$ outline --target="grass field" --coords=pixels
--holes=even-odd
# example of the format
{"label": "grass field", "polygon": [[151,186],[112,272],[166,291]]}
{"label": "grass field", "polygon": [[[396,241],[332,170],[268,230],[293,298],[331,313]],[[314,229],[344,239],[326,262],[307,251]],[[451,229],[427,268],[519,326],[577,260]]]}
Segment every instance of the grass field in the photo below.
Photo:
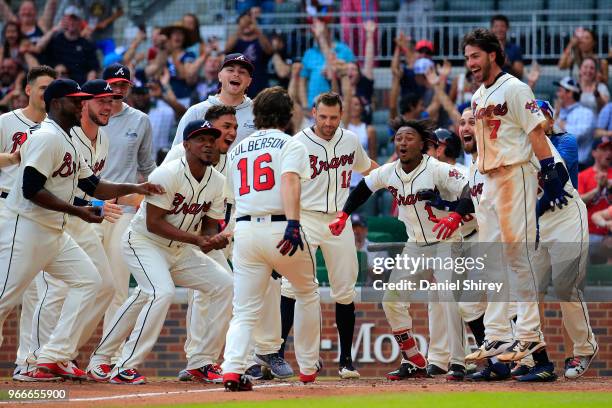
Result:
{"label": "grass field", "polygon": [[447,408],[467,407],[506,408],[515,407],[519,408],[534,407],[542,408],[573,407],[587,407],[592,408],[612,406],[612,393],[575,393],[535,392],[527,393],[505,392],[478,392],[462,393],[450,392],[433,394],[423,393],[393,393],[381,395],[340,397],[310,398],[295,400],[277,400],[230,402],[218,404],[202,404],[168,405],[164,407],[181,408],[206,407],[218,406],[225,408],[241,407],[258,408],[358,408],[372,407],[397,408]]}

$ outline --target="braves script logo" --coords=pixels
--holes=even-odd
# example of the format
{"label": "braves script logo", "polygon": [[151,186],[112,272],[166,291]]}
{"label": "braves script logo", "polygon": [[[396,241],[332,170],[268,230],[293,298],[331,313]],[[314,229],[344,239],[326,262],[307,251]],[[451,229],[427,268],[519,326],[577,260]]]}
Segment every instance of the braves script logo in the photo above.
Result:
{"label": "braves script logo", "polygon": [[12,153],[16,152],[17,148],[22,145],[27,139],[27,133],[23,132],[16,132],[12,137],[12,142],[13,144],[10,153]]}
{"label": "braves script logo", "polygon": [[483,189],[483,183],[479,183],[476,185],[471,187],[470,189],[470,193],[472,197],[480,197],[478,196],[482,195]]}
{"label": "braves script logo", "polygon": [[463,176],[457,169],[453,168],[454,169],[449,170],[448,176],[454,178],[458,180],[463,178]]}
{"label": "braves script logo", "polygon": [[102,170],[105,164],[105,159],[102,159],[94,164],[91,168],[92,172],[96,175],[98,175]]}
{"label": "braves script logo", "polygon": [[185,197],[179,193],[175,193],[174,199],[172,204],[174,208],[167,213],[172,214],[177,214],[182,213],[185,215],[190,214],[194,216],[201,212],[204,213],[210,209],[212,202],[205,202],[201,204],[195,203],[185,203]]}
{"label": "braves script logo", "polygon": [[387,189],[391,194],[397,202],[399,206],[415,205],[419,201],[427,201],[429,198],[425,196],[419,197],[419,194],[410,194],[406,196],[399,194],[397,189],[391,186],[388,186]]}
{"label": "braves script logo", "polygon": [[349,164],[353,164],[354,160],[355,152],[350,153],[352,154],[346,155],[341,155],[339,158],[337,157],[332,158],[329,162],[327,161],[319,160],[318,156],[314,155],[309,155],[310,161],[310,166],[312,170],[311,179],[314,179],[324,171],[337,168]]}
{"label": "braves script logo", "polygon": [[476,112],[475,118],[478,119],[489,118],[493,116],[503,116],[507,114],[508,110],[507,104],[505,101],[503,105],[499,104],[495,105],[489,105],[485,108],[478,109],[477,114]]}
{"label": "braves script logo", "polygon": [[65,153],[62,164],[52,175],[52,177],[60,176],[61,177],[66,177],[70,176],[76,172],[77,166],[75,162],[73,162],[72,157],[70,153]]}
{"label": "braves script logo", "polygon": [[529,111],[533,114],[537,113],[540,110],[535,100],[532,100],[525,103],[525,109]]}

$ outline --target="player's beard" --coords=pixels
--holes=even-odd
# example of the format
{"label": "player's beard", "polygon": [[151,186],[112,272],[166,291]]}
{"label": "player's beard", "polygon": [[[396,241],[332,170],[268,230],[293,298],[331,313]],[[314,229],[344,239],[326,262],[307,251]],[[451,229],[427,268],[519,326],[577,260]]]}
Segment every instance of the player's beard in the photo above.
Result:
{"label": "player's beard", "polygon": [[485,61],[481,69],[482,73],[482,81],[483,83],[487,83],[488,82],[490,78],[489,77],[491,73],[491,67],[492,65],[490,61],[486,60]]}

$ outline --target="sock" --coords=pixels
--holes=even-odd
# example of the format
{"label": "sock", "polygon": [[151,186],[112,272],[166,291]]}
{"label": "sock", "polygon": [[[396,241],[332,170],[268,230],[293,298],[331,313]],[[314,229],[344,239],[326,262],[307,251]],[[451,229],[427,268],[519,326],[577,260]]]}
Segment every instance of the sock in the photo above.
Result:
{"label": "sock", "polygon": [[281,336],[283,341],[280,347],[279,352],[280,356],[284,358],[285,345],[288,337],[293,325],[294,319],[294,312],[296,300],[285,296],[281,296],[281,301],[280,305],[281,311],[281,321],[282,329]]}
{"label": "sock", "polygon": [[355,323],[355,308],[354,303],[347,304],[347,305],[336,303],[336,323],[340,340],[340,365],[347,359],[351,359],[352,353],[351,353]]}
{"label": "sock", "polygon": [[411,331],[408,328],[407,330],[397,331],[393,331],[393,334],[400,348],[402,355],[402,362],[408,361],[414,363],[420,368],[425,368],[427,362],[417,348],[416,341],[412,335]]}
{"label": "sock", "polygon": [[478,347],[479,347],[484,343],[485,337],[484,314],[478,318],[468,323],[468,325],[474,336]]}
{"label": "sock", "polygon": [[542,348],[542,349],[536,351],[532,354],[535,365],[541,365],[549,363],[548,354],[547,356],[546,348]]}

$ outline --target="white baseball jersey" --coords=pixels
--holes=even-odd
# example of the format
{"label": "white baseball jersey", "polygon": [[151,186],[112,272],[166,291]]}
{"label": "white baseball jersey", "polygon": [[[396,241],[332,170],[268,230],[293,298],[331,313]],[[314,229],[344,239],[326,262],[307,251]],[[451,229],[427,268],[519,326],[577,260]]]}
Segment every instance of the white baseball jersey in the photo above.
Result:
{"label": "white baseball jersey", "polygon": [[284,213],[280,188],[282,175],[290,172],[297,173],[303,180],[310,177],[308,165],[306,146],[279,130],[272,129],[257,131],[234,147],[229,153],[228,168],[228,176],[226,180],[225,193],[228,198],[228,202],[235,202],[236,217],[247,215],[255,216],[260,215],[279,215]]}
{"label": "white baseball jersey", "polygon": [[[461,235],[465,238],[469,235],[478,230],[478,225],[474,214],[466,214],[463,218],[463,222],[460,228]],[[452,166],[461,172],[466,179],[470,184],[470,169],[463,165],[457,163]],[[470,196],[473,202],[475,200],[471,194],[471,183],[470,186]]]}
{"label": "white baseball jersey", "polygon": [[[173,146],[172,147],[164,159],[163,164],[169,163],[169,162],[185,156],[185,149],[183,143],[178,144]],[[219,162],[214,166],[215,169],[225,176],[227,175],[227,154],[220,154]]]}
{"label": "white baseball jersey", "polygon": [[[28,119],[23,113],[23,109],[17,109],[0,116],[0,152],[5,153],[14,153],[26,140],[38,126],[38,124]],[[12,165],[0,169],[0,191],[10,192],[15,182],[19,165]]]}
{"label": "white baseball jersey", "polygon": [[499,167],[528,162],[533,153],[528,134],[538,125],[546,121],[544,116],[537,105],[532,91],[529,86],[510,74],[502,73],[491,86],[481,85],[472,98],[472,106],[476,120],[475,135],[477,142],[479,171],[484,174]]}
{"label": "white baseball jersey", "polygon": [[[109,146],[109,140],[105,132],[100,128],[98,128],[97,138],[93,146],[90,139],[86,136],[81,127],[73,127],[70,133],[86,163],[97,177],[100,177],[100,174],[104,167],[107,158]],[[83,199],[88,199],[87,194],[79,189],[78,196]]]}
{"label": "white baseball jersey", "polygon": [[346,129],[338,128],[334,136],[328,141],[317,136],[312,128],[306,128],[295,135],[294,138],[304,144],[308,153],[310,168],[310,180],[302,184],[301,209],[330,213],[341,211],[348,197],[352,171],[363,172],[368,170],[371,165],[371,161],[362,146],[357,135]]}
{"label": "white baseball jersey", "polygon": [[185,157],[162,165],[153,171],[149,177],[149,182],[161,185],[165,190],[166,194],[145,196],[141,206],[134,217],[130,225],[130,230],[137,232],[164,246],[175,247],[184,244],[167,239],[148,231],[146,221],[146,210],[148,203],[168,211],[165,220],[180,230],[196,233],[201,220],[204,215],[214,219],[224,219],[224,200],[223,196],[224,176],[209,166],[206,170],[200,183],[193,177]]}
{"label": "white baseball jersey", "polygon": [[468,179],[469,184],[470,188],[470,195],[475,208],[477,208],[480,202],[480,198],[483,192],[484,178],[482,174],[478,170],[476,161],[472,161],[470,165]]}
{"label": "white baseball jersey", "polygon": [[428,245],[439,241],[436,237],[437,233],[431,232],[436,223],[431,219],[447,216],[448,212],[425,206],[426,201],[417,200],[417,192],[422,190],[437,189],[443,199],[454,201],[459,198],[468,181],[460,171],[448,164],[424,154],[421,163],[409,174],[405,173],[399,160],[384,165],[374,170],[364,179],[370,190],[374,192],[385,187],[397,201],[399,209],[399,219],[405,223],[409,242],[415,242]]}
{"label": "white baseball jersey", "polygon": [[[183,133],[184,129],[189,122],[196,120],[203,120],[208,109],[214,105],[225,105],[220,99],[218,95],[210,95],[207,100],[191,106],[185,113],[178,124],[175,137],[172,144],[175,145],[180,144],[183,140]],[[256,130],[254,123],[254,118],[252,110],[252,101],[249,97],[245,96],[242,103],[234,107],[236,110],[236,119],[238,123],[237,135],[231,147],[235,147],[241,141],[247,137]]]}
{"label": "white baseball jersey", "polygon": [[45,209],[23,197],[22,184],[24,169],[29,166],[34,168],[47,178],[44,188],[62,200],[72,203],[76,193],[79,179],[88,178],[93,174],[80,152],[75,139],[64,131],[56,122],[48,118],[41,123],[40,128],[34,131],[31,136],[21,148],[21,163],[19,168],[15,185],[9,196],[6,204],[7,208],[21,215],[47,227],[60,230],[64,229],[68,217],[66,213]]}

